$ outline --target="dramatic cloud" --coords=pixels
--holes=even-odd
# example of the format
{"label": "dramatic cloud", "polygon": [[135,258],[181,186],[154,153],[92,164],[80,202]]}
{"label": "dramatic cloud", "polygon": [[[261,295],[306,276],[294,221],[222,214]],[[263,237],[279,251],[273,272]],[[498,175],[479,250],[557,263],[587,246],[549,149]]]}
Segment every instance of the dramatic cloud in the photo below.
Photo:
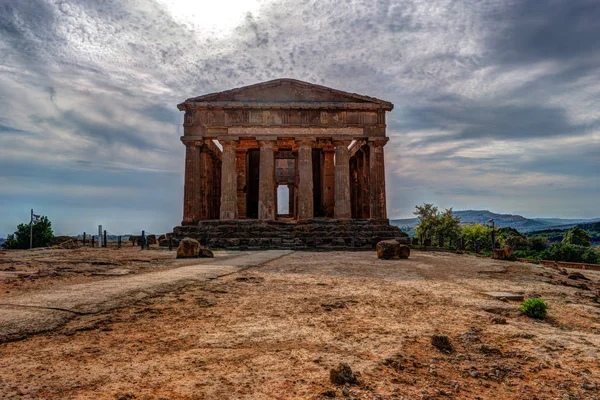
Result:
{"label": "dramatic cloud", "polygon": [[537,216],[598,217],[597,202],[600,192],[600,80],[600,6],[596,0],[496,1],[355,0],[342,3],[331,0],[301,0],[186,2],[179,0],[34,0],[22,1],[0,0],[0,236],[27,218],[30,207],[50,216],[60,233],[92,231],[99,222],[115,233],[145,230],[159,232],[169,230],[181,220],[184,149],[180,142],[182,117],[174,106],[188,97],[281,77],[290,77],[389,100],[396,105],[387,125],[391,142],[386,146],[388,207],[390,217],[409,217],[414,206],[425,201],[457,209],[475,208]]}

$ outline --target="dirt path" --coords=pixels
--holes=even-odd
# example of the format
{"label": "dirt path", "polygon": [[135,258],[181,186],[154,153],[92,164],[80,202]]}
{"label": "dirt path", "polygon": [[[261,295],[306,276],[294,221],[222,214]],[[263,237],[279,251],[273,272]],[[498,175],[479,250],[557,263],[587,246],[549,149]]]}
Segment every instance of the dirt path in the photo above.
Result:
{"label": "dirt path", "polygon": [[[0,345],[0,398],[125,400],[260,399],[415,399],[526,399],[592,399],[600,397],[600,305],[593,297],[600,284],[599,275],[585,273],[591,280],[570,282],[557,270],[535,265],[497,261],[465,255],[414,251],[409,260],[379,261],[373,252],[339,252],[320,253],[296,252],[263,264],[215,279],[199,281],[112,311],[76,317],[55,331]],[[519,312],[520,301],[503,301],[484,295],[488,291],[508,291],[543,297],[550,305],[549,317],[543,321],[532,320]],[[361,376],[358,383],[344,386],[331,384],[328,372],[343,361]],[[441,352],[430,344],[433,334],[447,335],[454,348],[450,353]]]}
{"label": "dirt path", "polygon": [[290,251],[275,250],[256,252],[240,252],[228,256],[200,261],[195,265],[184,266],[167,270],[137,275],[117,277],[90,282],[63,286],[51,289],[4,298],[0,300],[0,338],[13,338],[34,333],[48,331],[64,324],[70,319],[78,315],[94,314],[129,305],[143,298],[178,289],[190,283],[212,279],[232,273],[249,266],[258,265],[290,253]]}

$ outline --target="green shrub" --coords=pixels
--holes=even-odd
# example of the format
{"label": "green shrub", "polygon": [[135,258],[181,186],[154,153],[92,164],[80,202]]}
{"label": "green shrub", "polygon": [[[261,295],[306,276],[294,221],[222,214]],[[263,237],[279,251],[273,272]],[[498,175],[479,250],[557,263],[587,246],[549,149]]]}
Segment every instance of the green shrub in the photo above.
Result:
{"label": "green shrub", "polygon": [[531,318],[538,319],[542,320],[546,318],[548,306],[543,299],[539,298],[531,298],[526,300],[525,300],[520,308],[521,312]]}
{"label": "green shrub", "polygon": [[599,259],[598,254],[592,249],[588,247],[569,244],[561,242],[554,244],[540,254],[540,259],[558,261],[573,262],[598,263]]}

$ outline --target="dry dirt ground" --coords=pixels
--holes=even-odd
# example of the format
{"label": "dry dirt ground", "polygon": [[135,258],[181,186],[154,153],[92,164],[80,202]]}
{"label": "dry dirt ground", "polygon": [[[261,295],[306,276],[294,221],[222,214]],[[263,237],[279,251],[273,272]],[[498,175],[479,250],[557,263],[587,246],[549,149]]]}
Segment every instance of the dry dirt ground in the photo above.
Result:
{"label": "dry dirt ground", "polygon": [[[197,283],[109,312],[77,317],[56,331],[0,344],[0,398],[171,399],[304,399],[348,398],[355,399],[589,399],[600,398],[600,306],[594,297],[600,275],[583,272],[591,281],[571,280],[555,269],[514,262],[495,261],[466,255],[413,251],[409,260],[379,261],[373,252],[297,252],[265,264],[207,282]],[[151,262],[130,261],[153,268],[174,268],[173,253],[132,249],[115,256],[116,250],[60,250],[61,259],[88,257],[150,257]],[[519,302],[497,300],[483,294],[487,291],[508,291],[544,297],[551,307],[546,321],[536,321],[519,314]],[[25,293],[49,285],[68,285],[71,280],[115,278],[74,273],[74,277],[48,276],[37,278],[23,288],[13,282],[0,284],[1,292]],[[360,378],[357,384],[338,386],[330,383],[329,370],[344,361]],[[444,354],[430,344],[433,334],[448,335],[454,351]],[[11,251],[1,257],[16,257]]]}

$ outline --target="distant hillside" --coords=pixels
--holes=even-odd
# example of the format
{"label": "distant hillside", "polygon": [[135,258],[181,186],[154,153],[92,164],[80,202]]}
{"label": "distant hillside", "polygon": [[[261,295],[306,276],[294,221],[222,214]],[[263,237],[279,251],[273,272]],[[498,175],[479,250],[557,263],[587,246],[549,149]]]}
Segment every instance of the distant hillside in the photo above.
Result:
{"label": "distant hillside", "polygon": [[[551,242],[557,242],[561,241],[566,233],[573,226],[558,225],[560,226],[555,226],[548,229],[539,230],[527,232],[526,236],[532,237],[535,236],[539,236],[546,237]],[[591,236],[593,245],[600,243],[600,222],[593,222],[589,223],[576,224],[576,226],[586,231]]]}
{"label": "distant hillside", "polygon": [[[464,211],[455,211],[454,215],[458,216],[463,224],[472,223],[488,224],[490,219],[493,219],[496,227],[511,227],[523,232],[537,231],[557,228],[562,229],[568,229],[578,224],[594,222],[600,219],[592,219],[588,220],[582,219],[536,218],[538,219],[531,219],[518,215],[493,213],[487,210],[466,210]],[[401,227],[405,231],[412,231],[414,227],[418,224],[418,218],[411,218],[407,219],[402,219],[390,220],[391,224]]]}

